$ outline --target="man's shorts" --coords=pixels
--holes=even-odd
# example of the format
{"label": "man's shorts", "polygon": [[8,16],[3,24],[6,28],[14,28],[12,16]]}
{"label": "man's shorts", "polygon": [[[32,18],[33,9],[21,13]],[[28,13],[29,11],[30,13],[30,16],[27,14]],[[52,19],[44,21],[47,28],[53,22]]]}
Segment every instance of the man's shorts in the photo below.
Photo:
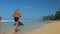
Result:
{"label": "man's shorts", "polygon": [[14,17],[14,21],[17,22],[15,21],[19,21],[19,17]]}

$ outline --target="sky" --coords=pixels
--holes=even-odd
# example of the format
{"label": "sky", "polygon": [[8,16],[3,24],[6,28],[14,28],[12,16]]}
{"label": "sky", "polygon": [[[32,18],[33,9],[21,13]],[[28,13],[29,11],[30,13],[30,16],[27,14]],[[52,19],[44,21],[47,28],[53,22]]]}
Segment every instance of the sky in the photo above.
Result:
{"label": "sky", "polygon": [[12,13],[17,9],[15,8],[19,8],[19,9],[21,12],[22,17],[19,19],[24,20],[38,20],[38,21],[42,19],[43,16],[45,16],[53,14],[60,8],[60,0],[0,0],[0,16],[2,16],[2,19],[5,20],[13,20],[13,18]]}

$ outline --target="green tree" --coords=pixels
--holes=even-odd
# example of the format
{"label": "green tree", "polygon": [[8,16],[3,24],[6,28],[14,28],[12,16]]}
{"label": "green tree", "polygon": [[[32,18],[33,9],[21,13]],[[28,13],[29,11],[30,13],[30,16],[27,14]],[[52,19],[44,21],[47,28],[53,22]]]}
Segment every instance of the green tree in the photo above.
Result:
{"label": "green tree", "polygon": [[56,19],[60,19],[60,7],[59,10],[55,13],[55,17]]}

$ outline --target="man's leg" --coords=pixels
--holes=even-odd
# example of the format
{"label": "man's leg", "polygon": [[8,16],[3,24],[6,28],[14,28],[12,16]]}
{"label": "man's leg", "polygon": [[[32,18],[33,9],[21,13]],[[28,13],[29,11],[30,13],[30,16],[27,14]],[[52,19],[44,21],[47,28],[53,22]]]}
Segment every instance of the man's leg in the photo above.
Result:
{"label": "man's leg", "polygon": [[14,19],[16,23],[15,28],[14,27],[15,33],[18,27],[19,23],[18,24],[19,19],[20,18],[16,17]]}
{"label": "man's leg", "polygon": [[19,24],[17,20],[14,31],[16,32],[17,28],[18,28],[18,24]]}

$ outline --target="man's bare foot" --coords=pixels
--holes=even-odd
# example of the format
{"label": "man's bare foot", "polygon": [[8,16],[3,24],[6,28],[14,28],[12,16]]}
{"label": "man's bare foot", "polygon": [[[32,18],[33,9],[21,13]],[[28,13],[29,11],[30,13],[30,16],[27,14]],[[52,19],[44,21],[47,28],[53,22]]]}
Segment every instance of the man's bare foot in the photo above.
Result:
{"label": "man's bare foot", "polygon": [[13,32],[13,34],[17,34],[17,32]]}
{"label": "man's bare foot", "polygon": [[14,32],[17,32],[17,29],[15,29]]}

